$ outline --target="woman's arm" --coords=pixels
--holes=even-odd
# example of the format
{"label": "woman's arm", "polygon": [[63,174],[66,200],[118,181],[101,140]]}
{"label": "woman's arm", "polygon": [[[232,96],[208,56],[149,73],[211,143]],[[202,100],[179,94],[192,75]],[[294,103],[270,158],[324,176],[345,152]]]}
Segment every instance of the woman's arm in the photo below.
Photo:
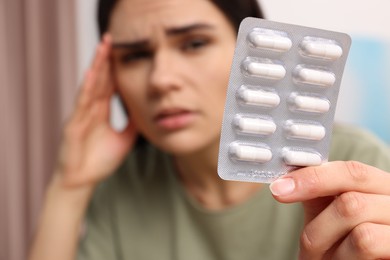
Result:
{"label": "woman's arm", "polygon": [[88,204],[96,185],[114,172],[133,145],[136,135],[135,127],[131,124],[121,133],[114,130],[110,125],[109,116],[110,101],[115,89],[112,78],[110,59],[111,43],[111,37],[106,35],[96,51],[96,55],[91,67],[87,73],[80,91],[73,114],[65,127],[58,161],[53,178],[48,188],[45,199],[36,236],[33,242],[30,254],[30,260],[45,260],[74,259],[77,247],[81,224]]}
{"label": "woman's arm", "polygon": [[50,259],[63,260],[75,259],[75,255],[81,230],[81,226],[87,206],[94,189],[94,186],[70,187],[65,186],[60,174],[56,173],[47,190],[43,209],[40,218],[40,222],[38,225],[38,232],[34,240],[30,256],[30,260],[37,260]]}

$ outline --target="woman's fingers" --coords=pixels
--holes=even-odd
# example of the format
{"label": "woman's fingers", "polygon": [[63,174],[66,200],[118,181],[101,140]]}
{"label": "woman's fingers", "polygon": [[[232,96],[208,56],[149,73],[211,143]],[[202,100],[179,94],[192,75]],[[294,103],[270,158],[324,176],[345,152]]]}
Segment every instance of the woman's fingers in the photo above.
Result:
{"label": "woman's fingers", "polygon": [[390,195],[390,174],[371,166],[358,162],[353,161],[341,162],[332,162],[323,164],[322,166],[302,168],[286,175],[273,182],[269,187],[277,200],[283,202],[297,202],[306,201],[320,197],[333,196],[349,191],[357,191],[365,193],[372,193]]}
{"label": "woman's fingers", "polygon": [[109,99],[113,92],[113,86],[111,78],[110,58],[111,46],[111,39],[109,35],[104,35],[102,42],[98,46],[96,50],[95,56],[91,66],[86,73],[83,82],[79,95],[76,109],[83,111],[89,110],[91,105],[98,99]]}
{"label": "woman's fingers", "polygon": [[[305,214],[305,227],[301,237],[301,250],[300,259],[372,259],[389,258],[389,248],[380,245],[376,247],[368,248],[375,239],[382,239],[386,245],[390,245],[390,188],[390,174],[376,168],[357,162],[331,162],[320,166],[303,168],[290,173],[271,184],[270,188],[277,200],[283,202],[303,202]],[[378,227],[382,227],[386,230],[384,234],[379,234]]]}
{"label": "woman's fingers", "polygon": [[111,97],[113,90],[113,86],[111,76],[111,65],[110,58],[112,45],[111,41],[111,37],[107,34],[103,36],[102,44],[102,48],[100,58],[97,62],[95,70],[97,74],[97,77],[95,91],[95,96],[98,98],[104,98]]}
{"label": "woman's fingers", "polygon": [[330,259],[354,259],[358,260],[379,259],[390,259],[390,248],[389,244],[390,238],[390,226],[372,223],[362,223],[353,229],[350,233],[342,242],[332,255]]}
{"label": "woman's fingers", "polygon": [[315,259],[315,256],[319,256],[323,255],[335,245],[341,238],[345,237],[352,231],[360,225],[367,222],[379,224],[390,225],[390,197],[385,195],[369,194],[354,192],[346,192],[335,198],[332,203],[306,225],[302,233],[301,246],[302,252],[311,259]]}
{"label": "woman's fingers", "polygon": [[136,130],[135,125],[131,123],[124,131],[120,133],[114,130],[110,124],[109,119],[111,98],[114,92],[114,85],[110,58],[111,54],[111,39],[109,35],[105,35],[102,41],[97,48],[95,56],[91,66],[85,76],[78,98],[74,112],[64,130],[64,136],[59,159],[58,170],[64,175],[64,185],[75,186],[89,184],[93,184],[100,181],[114,172],[134,143],[136,136]]}

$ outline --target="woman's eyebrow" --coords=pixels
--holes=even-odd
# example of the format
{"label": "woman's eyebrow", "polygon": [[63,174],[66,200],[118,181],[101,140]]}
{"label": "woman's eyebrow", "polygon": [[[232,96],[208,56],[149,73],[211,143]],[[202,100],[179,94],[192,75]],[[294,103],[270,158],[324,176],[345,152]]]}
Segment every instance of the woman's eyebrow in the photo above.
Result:
{"label": "woman's eyebrow", "polygon": [[[195,23],[197,24],[192,24],[180,27],[175,27],[166,29],[165,32],[167,36],[175,36],[182,35],[198,30],[211,30],[215,27],[209,24],[199,23]],[[135,50],[144,49],[150,47],[150,40],[146,39],[141,39],[143,40],[138,40],[130,42],[123,42],[113,43],[113,48],[116,49],[126,49]]]}
{"label": "woman's eyebrow", "polygon": [[180,27],[176,27],[170,28],[166,30],[166,34],[169,36],[174,35],[179,35],[188,33],[192,31],[206,29],[212,29],[215,27],[211,25],[203,23],[197,23],[195,24],[191,24],[186,26]]}
{"label": "woman's eyebrow", "polygon": [[115,49],[132,49],[134,50],[143,49],[149,46],[149,44],[150,44],[148,40],[138,40],[140,41],[127,42],[123,42],[113,43],[112,46]]}

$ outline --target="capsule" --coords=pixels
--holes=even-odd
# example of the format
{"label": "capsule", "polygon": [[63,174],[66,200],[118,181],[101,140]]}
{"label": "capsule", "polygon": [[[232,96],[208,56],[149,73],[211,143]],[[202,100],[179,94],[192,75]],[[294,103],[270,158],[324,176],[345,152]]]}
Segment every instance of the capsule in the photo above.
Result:
{"label": "capsule", "polygon": [[275,80],[279,80],[284,78],[286,74],[286,70],[283,66],[279,64],[269,63],[264,63],[253,61],[248,61],[245,67],[246,70],[249,75],[258,77],[267,78]]}
{"label": "capsule", "polygon": [[234,124],[239,132],[248,134],[269,135],[273,134],[276,130],[276,125],[273,121],[265,119],[259,118],[249,117],[238,115],[234,118]]}
{"label": "capsule", "polygon": [[253,146],[234,143],[230,146],[229,151],[230,154],[234,159],[242,161],[254,162],[263,163],[270,161],[272,158],[272,152],[268,149],[266,148]]}
{"label": "capsule", "polygon": [[287,37],[278,34],[272,33],[270,33],[266,31],[262,31],[254,30],[249,35],[249,40],[253,45],[254,47],[258,48],[267,49],[280,52],[284,52],[289,51],[292,45],[292,41]]}
{"label": "capsule", "polygon": [[320,98],[307,96],[295,95],[296,96],[292,96],[291,101],[292,99],[293,107],[294,109],[300,111],[318,113],[324,113],[328,112],[330,108],[330,104],[329,100]]}
{"label": "capsule", "polygon": [[316,38],[318,39],[304,39],[301,44],[301,48],[303,52],[303,54],[307,56],[325,59],[331,60],[335,60],[341,57],[343,53],[343,51],[341,47],[337,44],[335,42],[324,39],[320,39]]}
{"label": "capsule", "polygon": [[244,86],[241,86],[238,90],[237,95],[238,93],[238,97],[244,104],[251,105],[261,106],[268,107],[275,107],[279,105],[280,103],[280,96],[275,93],[268,91],[261,90],[257,89],[250,89]]}
{"label": "capsule", "polygon": [[300,139],[311,140],[319,141],[323,139],[325,137],[325,133],[326,133],[325,129],[322,125],[318,125],[305,123],[300,123],[290,122],[292,123],[288,123],[286,127],[288,134],[290,138]]}
{"label": "capsule", "polygon": [[315,85],[330,87],[334,85],[336,79],[334,74],[331,72],[320,70],[305,68],[301,68],[297,70],[295,77],[295,78],[298,82]]}
{"label": "capsule", "polygon": [[286,149],[284,152],[283,157],[284,161],[287,165],[298,166],[316,166],[321,164],[322,160],[320,155],[314,152],[303,151],[299,151]]}

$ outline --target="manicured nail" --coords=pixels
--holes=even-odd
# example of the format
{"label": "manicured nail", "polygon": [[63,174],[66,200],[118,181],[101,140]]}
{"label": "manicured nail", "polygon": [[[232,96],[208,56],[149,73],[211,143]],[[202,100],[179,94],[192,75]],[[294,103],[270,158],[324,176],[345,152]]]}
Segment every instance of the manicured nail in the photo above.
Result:
{"label": "manicured nail", "polygon": [[290,194],[294,191],[295,187],[295,184],[293,179],[291,178],[280,178],[270,184],[270,189],[273,195],[278,196],[285,196]]}

